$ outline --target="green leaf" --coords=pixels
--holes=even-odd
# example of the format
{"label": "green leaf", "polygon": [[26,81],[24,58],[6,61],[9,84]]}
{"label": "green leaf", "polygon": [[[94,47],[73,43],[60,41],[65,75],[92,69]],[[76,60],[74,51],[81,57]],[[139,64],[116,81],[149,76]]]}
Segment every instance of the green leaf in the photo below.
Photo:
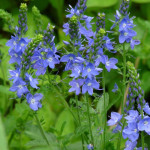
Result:
{"label": "green leaf", "polygon": [[138,3],[149,3],[150,1],[150,0],[132,0],[133,2]]}
{"label": "green leaf", "polygon": [[7,139],[5,135],[5,132],[2,121],[1,116],[0,117],[0,149],[3,150],[8,150],[7,141]]}
{"label": "green leaf", "polygon": [[109,7],[114,5],[119,1],[117,0],[87,0],[87,7]]}
{"label": "green leaf", "polygon": [[148,92],[150,89],[150,83],[149,85],[150,81],[150,71],[147,71],[143,73],[142,78],[142,89],[146,92]]}
{"label": "green leaf", "polygon": [[49,1],[56,10],[56,11],[58,18],[59,24],[62,23],[63,19],[62,21],[63,17],[62,16],[63,12],[64,0],[49,0]]}
{"label": "green leaf", "polygon": [[104,93],[102,96],[99,100],[97,105],[96,110],[101,114],[103,113],[101,112],[105,112],[104,111],[107,107],[109,103],[109,97],[108,93],[105,93],[105,109],[104,106]]}
{"label": "green leaf", "polygon": [[65,122],[66,122],[65,126],[63,130],[62,135],[65,135],[70,133],[73,132],[75,127],[74,126],[74,120],[72,116],[69,111],[65,110],[60,114],[60,116],[58,118],[57,123],[56,121],[56,126],[55,126],[58,131],[61,131],[62,127],[64,123]]}

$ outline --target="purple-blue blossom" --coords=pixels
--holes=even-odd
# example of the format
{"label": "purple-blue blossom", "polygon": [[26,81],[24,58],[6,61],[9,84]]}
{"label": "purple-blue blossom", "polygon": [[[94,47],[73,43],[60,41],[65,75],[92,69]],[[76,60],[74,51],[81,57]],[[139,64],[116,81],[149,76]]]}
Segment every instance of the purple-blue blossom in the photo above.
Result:
{"label": "purple-blue blossom", "polygon": [[31,109],[35,111],[36,111],[43,106],[41,104],[40,101],[43,97],[43,95],[39,93],[37,93],[34,95],[33,95],[30,93],[28,93],[26,97],[27,98],[27,102],[28,102]]}
{"label": "purple-blue blossom", "polygon": [[30,84],[31,87],[34,88],[38,89],[37,85],[38,83],[37,79],[34,79],[30,74],[26,73],[25,76],[26,74],[26,79],[29,80]]}
{"label": "purple-blue blossom", "polygon": [[12,88],[11,86],[10,91],[17,92],[17,95],[20,99],[21,97],[21,96],[28,93],[29,91],[26,85],[26,82],[24,81],[20,78],[14,83],[13,82]]}
{"label": "purple-blue blossom", "polygon": [[84,95],[87,91],[89,94],[90,95],[94,94],[93,93],[93,89],[95,89],[99,90],[99,84],[95,79],[91,79],[87,78],[85,81],[84,85],[82,87],[82,92]]}
{"label": "purple-blue blossom", "polygon": [[111,119],[107,121],[108,126],[111,126],[116,124],[122,119],[122,115],[120,115],[120,114],[115,112],[111,112]]}
{"label": "purple-blue blossom", "polygon": [[73,91],[77,94],[75,95],[79,95],[81,91],[81,88],[80,88],[83,84],[84,83],[84,79],[76,79],[78,80],[73,80],[68,84],[72,87],[69,89],[69,92],[73,92]]}

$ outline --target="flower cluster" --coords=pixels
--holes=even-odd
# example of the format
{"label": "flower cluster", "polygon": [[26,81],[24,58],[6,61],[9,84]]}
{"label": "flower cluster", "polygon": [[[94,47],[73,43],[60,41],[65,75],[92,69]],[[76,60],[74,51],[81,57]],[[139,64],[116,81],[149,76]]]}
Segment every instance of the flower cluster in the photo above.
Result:
{"label": "flower cluster", "polygon": [[140,43],[140,41],[138,40],[134,40],[133,37],[134,37],[138,34],[133,30],[132,29],[135,25],[134,26],[133,21],[134,17],[130,18],[128,13],[127,11],[129,7],[129,0],[123,0],[123,1],[120,7],[119,12],[117,9],[115,17],[116,19],[112,27],[110,28],[113,29],[117,24],[119,27],[119,43],[123,44],[123,43],[127,42],[125,43],[130,43],[131,50],[132,48],[133,50],[135,45],[139,45]]}
{"label": "flower cluster", "polygon": [[[150,134],[150,108],[148,104],[148,103],[145,102],[144,98],[144,94],[140,84],[139,76],[132,63],[127,61],[129,80],[129,93],[127,97],[127,101],[125,110],[125,114],[123,115],[118,114],[120,113],[112,112],[111,114],[111,118],[108,122],[109,127],[110,126],[118,124],[114,130],[115,133],[122,130],[122,135],[124,139],[128,139],[127,143],[126,141],[126,146],[124,150],[132,149],[133,150],[136,146],[138,142],[139,139],[140,141],[140,136],[141,132],[145,131],[149,136]],[[124,115],[125,122],[126,122],[126,126],[125,126],[121,123],[121,119],[123,118]]]}
{"label": "flower cluster", "polygon": [[[105,29],[103,29],[105,26],[105,14],[103,13],[98,15],[97,23],[97,31],[93,32],[92,27],[92,25],[91,20],[94,18],[84,15],[83,13],[85,10],[86,7],[85,4],[86,0],[79,0],[74,10],[71,6],[71,10],[67,10],[72,14],[67,15],[68,18],[70,18],[69,22],[64,24],[64,31],[65,33],[70,35],[70,40],[69,42],[65,41],[64,42],[69,49],[72,48],[74,53],[70,53],[61,57],[61,62],[67,62],[65,69],[65,71],[70,70],[72,72],[70,76],[74,78],[73,79],[69,84],[71,87],[69,91],[70,92],[75,91],[78,96],[81,92],[81,85],[82,87],[82,94],[85,94],[87,91],[91,96],[93,93],[93,89],[95,89],[99,90],[100,85],[96,78],[96,76],[100,74],[101,73],[103,69],[99,67],[100,63],[102,63],[105,68],[109,71],[112,69],[117,69],[116,62],[117,64],[118,60],[114,58],[109,59],[107,55],[104,54],[106,50],[113,52],[114,49],[113,44],[106,33]],[[81,3],[85,6],[81,9],[81,7]],[[84,10],[83,12],[79,10]]]}
{"label": "flower cluster", "polygon": [[44,75],[46,72],[48,66],[52,69],[56,66],[54,65],[59,63],[59,56],[56,54],[57,52],[54,41],[53,30],[49,23],[47,28],[44,32],[42,36],[42,34],[38,34],[35,38],[31,39],[24,37],[23,36],[22,31],[24,34],[27,30],[27,28],[26,11],[27,9],[26,4],[21,4],[20,8],[19,23],[19,30],[17,30],[17,34],[16,35],[11,37],[11,38],[7,43],[6,45],[10,47],[9,51],[9,55],[11,56],[9,63],[14,63],[15,65],[15,70],[10,70],[10,74],[11,76],[10,80],[13,80],[13,84],[11,88],[10,87],[10,91],[17,92],[17,96],[20,98],[22,97],[26,97],[27,101],[27,103],[29,103],[31,109],[35,111],[42,106],[40,101],[43,97],[44,96],[40,93],[33,94],[35,90],[32,89],[38,89],[38,76],[40,75]]}

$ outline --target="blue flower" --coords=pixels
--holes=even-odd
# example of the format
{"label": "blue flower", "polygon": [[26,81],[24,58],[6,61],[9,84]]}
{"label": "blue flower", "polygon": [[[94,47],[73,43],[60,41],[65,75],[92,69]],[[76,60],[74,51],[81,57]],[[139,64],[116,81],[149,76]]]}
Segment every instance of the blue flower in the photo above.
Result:
{"label": "blue flower", "polygon": [[115,112],[111,112],[111,119],[107,121],[109,122],[107,122],[108,126],[111,126],[116,124],[122,119],[122,115],[120,115],[120,114]]}
{"label": "blue flower", "polygon": [[5,45],[10,47],[9,52],[12,52],[10,51],[16,49],[17,45],[19,39],[18,36],[11,36],[11,39],[7,41],[9,42],[5,43],[7,44]]}
{"label": "blue flower", "polygon": [[112,43],[108,36],[106,36],[102,39],[105,41],[104,46],[106,48],[110,51],[114,49],[113,45],[113,41]]}
{"label": "blue flower", "polygon": [[138,141],[139,135],[138,127],[136,122],[131,122],[133,123],[128,123],[128,125],[123,131],[123,132],[125,136],[123,137],[128,138],[133,142],[135,142],[137,139]]}
{"label": "blue flower", "polygon": [[74,63],[72,68],[71,71],[72,69],[72,74],[70,76],[75,78],[79,77],[81,72],[82,72],[83,68],[83,64]]}
{"label": "blue flower", "polygon": [[14,83],[10,89],[10,91],[14,91],[13,92],[17,91],[17,95],[19,98],[24,94],[28,93],[29,92],[26,86],[26,82],[24,81],[20,78],[21,79],[19,79]]}
{"label": "blue flower", "polygon": [[118,63],[118,60],[115,58],[110,58],[109,60],[107,55],[104,55],[102,62],[105,66],[108,72],[110,72],[111,69],[117,69],[117,66],[114,64]]}
{"label": "blue flower", "polygon": [[38,70],[36,72],[35,74],[38,75],[36,76],[43,75],[46,73],[47,66],[47,63],[44,61],[41,63],[37,63],[33,65],[33,68]]}
{"label": "blue flower", "polygon": [[85,81],[85,83],[82,87],[82,92],[84,95],[87,91],[91,96],[93,93],[93,88],[99,90],[99,84],[95,79],[91,79],[87,78]]}
{"label": "blue flower", "polygon": [[76,56],[73,54],[69,54],[67,55],[61,56],[63,57],[59,60],[62,62],[67,62],[65,69],[66,71],[71,69],[74,62]]}
{"label": "blue flower", "polygon": [[68,84],[71,86],[72,86],[69,90],[69,92],[75,91],[77,96],[78,95],[79,95],[81,91],[80,88],[80,86],[82,86],[84,82],[84,79],[76,79],[78,80],[73,80]]}
{"label": "blue flower", "polygon": [[43,95],[39,93],[37,93],[34,95],[30,94],[29,92],[26,97],[27,98],[27,102],[30,104],[30,108],[35,111],[39,109],[37,108],[41,108],[42,106],[40,102],[40,101],[43,97]]}
{"label": "blue flower", "polygon": [[90,145],[87,145],[87,149],[89,150],[93,150],[94,148],[92,144],[88,144]]}
{"label": "blue flower", "polygon": [[126,146],[124,150],[134,150],[135,146],[136,148],[137,142],[138,141],[132,142],[128,140],[125,145]]}
{"label": "blue flower", "polygon": [[146,114],[150,115],[150,108],[148,103],[147,102],[144,106],[143,111],[144,109],[145,113],[148,113]]}
{"label": "blue flower", "polygon": [[35,60],[35,63],[42,63],[43,61],[43,55],[39,52],[41,51],[34,51],[34,53],[31,58],[31,61],[34,62]]}
{"label": "blue flower", "polygon": [[146,133],[150,135],[150,117],[147,117],[139,121],[138,125],[138,129],[141,131],[145,131]]}
{"label": "blue flower", "polygon": [[82,77],[83,77],[87,76],[89,79],[93,79],[91,78],[97,75],[99,75],[99,71],[102,71],[102,69],[98,68],[100,69],[96,68],[95,67],[92,63],[88,63],[87,65],[82,72]]}
{"label": "blue flower", "polygon": [[9,70],[9,72],[11,76],[10,80],[14,80],[13,81],[14,84],[20,77],[19,78],[20,74],[20,69],[18,68],[15,70]]}
{"label": "blue flower", "polygon": [[17,52],[21,52],[19,51],[24,52],[24,49],[25,51],[27,44],[31,41],[27,38],[21,38],[18,43],[16,49],[13,49]]}
{"label": "blue flower", "polygon": [[54,67],[55,69],[55,64],[59,64],[59,60],[55,58],[53,52],[51,51],[47,54],[47,58],[46,61],[49,67],[53,69]]}
{"label": "blue flower", "polygon": [[36,78],[35,80],[30,74],[26,73],[25,76],[26,74],[26,79],[30,81],[31,88],[32,87],[37,89],[38,87],[37,86],[38,82]]}
{"label": "blue flower", "polygon": [[129,110],[128,113],[130,114],[123,118],[125,118],[126,119],[128,123],[135,122],[139,119],[139,114],[137,110]]}
{"label": "blue flower", "polygon": [[136,36],[138,34],[134,31],[129,29],[130,30],[125,31],[121,31],[119,37],[119,43],[124,43],[126,41],[128,43],[131,41],[132,37]]}
{"label": "blue flower", "polygon": [[19,66],[21,64],[22,52],[19,52],[17,53],[13,50],[9,53],[11,57],[9,62],[10,64],[15,63],[17,63]]}
{"label": "blue flower", "polygon": [[118,92],[118,86],[115,82],[114,89],[112,89],[112,93],[113,91],[115,93],[117,90]]}
{"label": "blue flower", "polygon": [[134,48],[135,45],[139,45],[140,43],[140,41],[139,40],[135,40],[131,39],[130,43],[131,49],[135,49]]}

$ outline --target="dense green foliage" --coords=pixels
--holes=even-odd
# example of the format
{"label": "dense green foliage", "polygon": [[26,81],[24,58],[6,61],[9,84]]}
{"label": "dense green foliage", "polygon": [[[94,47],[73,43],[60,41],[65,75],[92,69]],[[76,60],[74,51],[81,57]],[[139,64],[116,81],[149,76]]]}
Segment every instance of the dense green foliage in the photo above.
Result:
{"label": "dense green foliage", "polygon": [[[0,0],[0,146],[0,150],[24,150],[28,149],[33,150],[79,150],[82,148],[81,139],[80,140],[82,134],[88,134],[88,120],[85,116],[86,110],[86,102],[83,96],[79,97],[79,102],[81,118],[83,122],[81,127],[77,128],[75,117],[77,116],[77,111],[75,99],[73,93],[68,93],[69,87],[68,83],[71,79],[67,76],[68,72],[63,72],[63,63],[55,67],[57,68],[50,73],[49,77],[43,76],[40,81],[40,92],[42,92],[44,96],[42,104],[43,106],[37,113],[50,145],[49,148],[37,126],[36,118],[26,102],[18,98],[17,99],[15,93],[8,91],[12,83],[9,80],[9,69],[12,69],[9,63],[8,48],[5,44],[12,34],[14,29],[9,30],[8,25],[5,20],[6,19],[4,13],[1,9],[3,9],[8,12],[13,16],[14,22],[10,18],[9,23],[15,25],[16,25],[19,13],[18,9],[21,2],[27,2],[28,6],[28,25],[29,29],[26,36],[33,37],[35,36],[35,30],[37,29],[36,22],[32,8],[35,5],[40,11],[42,15],[40,16],[42,20],[41,23],[44,30],[49,22],[56,27],[55,32],[57,47],[58,51],[63,52],[62,46],[64,46],[62,41],[68,38],[62,30],[62,24],[68,20],[65,17],[66,12],[64,10],[68,8],[68,4],[75,5],[77,1],[75,0],[26,0],[22,1],[4,0]],[[130,4],[130,12],[137,17],[133,20],[136,25],[135,30],[137,33],[137,37],[141,42],[140,46],[135,47],[135,50],[130,52],[128,59],[133,62],[140,75],[142,86],[145,93],[145,99],[150,102],[150,26],[150,0],[132,0]],[[111,111],[120,111],[121,95],[117,94],[111,92],[115,83],[117,83],[120,89],[122,86],[122,76],[114,71],[112,71],[108,74],[106,74],[106,96],[105,109],[104,106],[104,95],[101,97],[97,96],[103,94],[100,92],[90,97],[91,102],[90,111],[91,119],[96,128],[93,128],[94,137],[101,138],[100,129],[97,128],[97,124],[103,126],[103,122],[101,121],[106,110],[108,111],[108,117]],[[90,16],[96,17],[98,12],[106,12],[106,28],[109,29],[112,24],[108,19],[114,19],[115,10],[119,8],[120,2],[119,0],[88,0],[86,13]],[[106,150],[115,150],[114,143],[118,141],[113,136],[109,127],[106,136]],[[115,55],[121,63],[122,58],[119,54]],[[95,116],[99,116],[97,120],[95,120]],[[110,142],[109,139],[113,139],[113,143]],[[101,144],[98,139],[97,143]],[[120,62],[117,66],[121,66]]]}

